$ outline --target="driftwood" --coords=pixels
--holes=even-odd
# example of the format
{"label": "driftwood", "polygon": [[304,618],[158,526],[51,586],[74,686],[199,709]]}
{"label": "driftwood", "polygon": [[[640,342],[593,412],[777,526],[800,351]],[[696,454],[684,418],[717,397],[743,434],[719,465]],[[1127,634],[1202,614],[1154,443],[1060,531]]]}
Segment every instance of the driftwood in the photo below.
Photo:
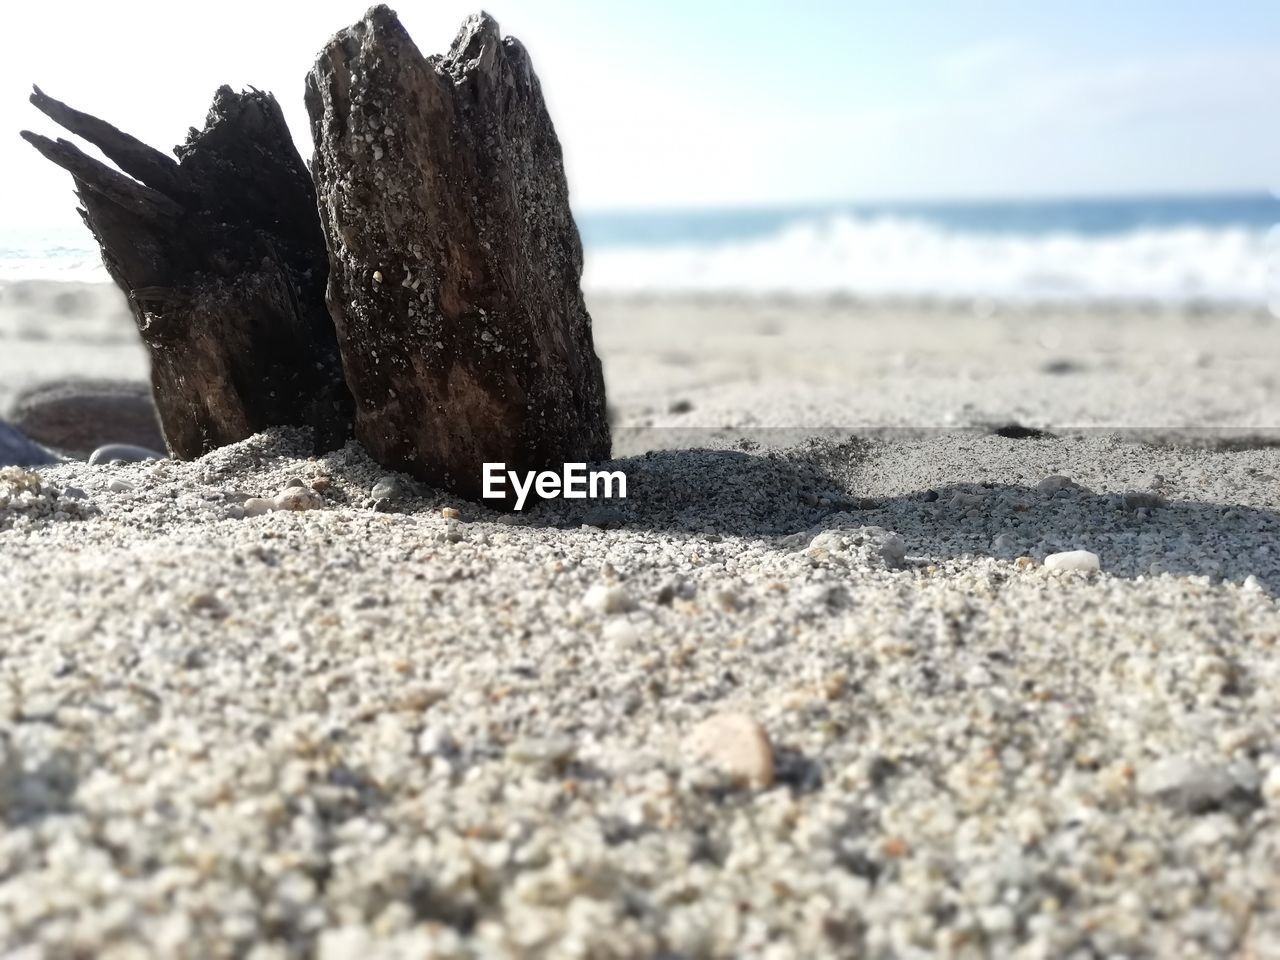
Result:
{"label": "driftwood", "polygon": [[307,79],[306,102],[316,149],[313,166],[330,263],[328,298],[356,408],[355,434],[376,460],[472,498],[480,496],[483,462],[505,462],[509,469],[540,470],[570,462],[608,459],[610,448],[603,380],[580,287],[582,248],[569,207],[561,150],[528,56],[517,40],[501,37],[496,22],[485,14],[469,17],[447,55],[424,59],[392,11],[381,5],[330,41]]}
{"label": "driftwood", "polygon": [[467,19],[447,56],[423,58],[391,10],[380,6],[329,42],[307,79],[306,103],[316,150],[312,178],[295,151],[278,105],[270,93],[218,90],[204,130],[192,132],[173,160],[93,116],[78,112],[36,90],[31,102],[62,126],[100,148],[119,171],[88,156],[68,142],[22,133],[42,154],[73,174],[85,221],[99,242],[108,272],[127,295],[152,360],[153,390],[169,452],[188,459],[276,424],[313,425],[321,448],[337,446],[353,431],[375,460],[471,498],[482,495],[483,464],[495,461],[522,472],[609,458],[610,446],[603,380],[580,287],[582,247],[569,207],[561,150],[525,49],[484,14]]}
{"label": "driftwood", "polygon": [[151,358],[153,391],[167,447],[175,457],[191,458],[274,425],[312,426],[321,450],[340,445],[350,432],[351,399],[344,383],[335,335],[324,301],[327,261],[311,177],[297,152],[274,96],[258,91],[235,93],[225,86],[217,91],[203,131],[192,130],[186,143],[176,149],[178,162],[97,118],[75,110],[35,89],[30,102],[57,123],[101,149],[119,171],[90,157],[71,143],[23,131],[22,136],[47,158],[73,174],[83,219],[100,244],[106,269],[126,295]]}

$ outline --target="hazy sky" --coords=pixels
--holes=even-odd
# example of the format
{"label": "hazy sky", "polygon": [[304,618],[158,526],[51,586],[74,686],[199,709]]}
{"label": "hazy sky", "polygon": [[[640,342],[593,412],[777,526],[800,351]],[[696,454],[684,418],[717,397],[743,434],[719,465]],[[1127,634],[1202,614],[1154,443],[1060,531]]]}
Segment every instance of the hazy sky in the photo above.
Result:
{"label": "hazy sky", "polygon": [[[1053,4],[1008,0],[905,3],[895,0],[492,0],[487,9],[530,48],[565,148],[574,203],[580,209],[891,198],[995,197],[1280,187],[1280,3],[1275,0],[1106,0]],[[71,223],[70,180],[17,138],[19,128],[55,131],[25,100],[30,82],[167,150],[202,120],[216,85],[256,85],[277,93],[306,157],[310,154],[302,98],[303,76],[331,32],[357,19],[365,7],[349,0],[179,2],[175,0],[97,0],[91,3],[11,3],[5,9],[6,50],[0,64],[0,224]],[[443,50],[476,0],[422,0],[394,5],[424,53]]]}

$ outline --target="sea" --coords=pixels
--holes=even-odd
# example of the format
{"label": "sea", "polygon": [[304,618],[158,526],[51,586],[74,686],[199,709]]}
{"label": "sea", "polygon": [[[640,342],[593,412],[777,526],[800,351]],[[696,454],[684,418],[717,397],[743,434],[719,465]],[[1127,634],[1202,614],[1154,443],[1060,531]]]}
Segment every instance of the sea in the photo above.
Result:
{"label": "sea", "polygon": [[[1266,193],[963,202],[832,203],[803,206],[682,210],[580,211],[576,214],[587,258],[583,281],[588,292],[630,294],[833,295],[954,299],[1201,301],[1264,305],[1280,310],[1280,197]],[[0,279],[107,279],[87,231],[78,227],[46,232],[0,231]]]}

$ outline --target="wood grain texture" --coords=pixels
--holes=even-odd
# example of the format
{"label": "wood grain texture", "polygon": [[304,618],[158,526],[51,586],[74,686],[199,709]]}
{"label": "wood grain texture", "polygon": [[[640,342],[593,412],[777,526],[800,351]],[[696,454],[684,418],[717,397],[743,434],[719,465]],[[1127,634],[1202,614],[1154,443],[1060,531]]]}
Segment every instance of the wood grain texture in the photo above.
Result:
{"label": "wood grain texture", "polygon": [[355,435],[377,460],[474,499],[480,495],[483,462],[502,462],[518,470],[559,469],[564,462],[606,460],[611,450],[602,373],[580,287],[582,248],[569,205],[560,147],[527,53],[517,40],[501,37],[497,23],[485,14],[469,17],[447,55],[424,58],[391,10],[381,5],[330,41],[307,79],[306,101],[315,147],[313,167],[330,260],[328,300],[356,407]]}
{"label": "wood grain texture", "polygon": [[166,444],[175,457],[192,458],[275,425],[311,426],[315,430],[318,450],[339,446],[350,434],[352,403],[343,379],[335,333],[324,300],[328,264],[312,180],[292,141],[277,101],[271,94],[253,90],[237,94],[225,86],[217,91],[203,130],[193,130],[173,160],[101,120],[67,106],[36,89],[30,101],[47,116],[101,149],[121,170],[94,159],[69,142],[25,132],[21,135],[46,157],[73,175],[84,221],[98,241],[108,273],[126,295],[151,361],[153,391]]}

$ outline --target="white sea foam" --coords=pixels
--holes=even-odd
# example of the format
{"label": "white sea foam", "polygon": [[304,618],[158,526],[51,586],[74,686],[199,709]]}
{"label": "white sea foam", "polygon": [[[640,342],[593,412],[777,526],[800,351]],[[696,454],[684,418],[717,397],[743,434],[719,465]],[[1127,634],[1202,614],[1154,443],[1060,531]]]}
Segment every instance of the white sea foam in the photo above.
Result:
{"label": "white sea foam", "polygon": [[110,278],[102,264],[100,255],[86,251],[75,251],[62,255],[52,256],[37,252],[0,257],[0,283],[33,280],[95,282],[109,282]]}
{"label": "white sea foam", "polygon": [[1205,300],[1263,303],[1280,301],[1280,232],[1236,227],[1188,227],[1148,229],[1098,236],[1052,232],[1038,236],[954,231],[920,220],[895,217],[859,219],[841,215],[794,224],[771,236],[713,246],[613,247],[588,251],[584,285],[594,292],[678,292],[828,294],[842,293],[868,296],[985,297],[1001,299],[1086,300],[1090,299]]}
{"label": "white sea foam", "polygon": [[106,282],[110,279],[102,263],[101,254],[88,233],[82,227],[44,230],[10,229],[0,232],[0,282],[31,280]]}
{"label": "white sea foam", "polygon": [[[707,245],[611,246],[587,248],[584,285],[589,291],[607,293],[694,293],[894,296],[1036,300],[1211,300],[1273,305],[1280,313],[1280,229],[1193,226],[1147,229],[1100,235],[1064,233],[1027,234],[967,232],[908,217],[835,215],[798,221],[770,236]],[[97,250],[76,236],[26,237],[0,246],[0,282],[26,279],[108,281]]]}

